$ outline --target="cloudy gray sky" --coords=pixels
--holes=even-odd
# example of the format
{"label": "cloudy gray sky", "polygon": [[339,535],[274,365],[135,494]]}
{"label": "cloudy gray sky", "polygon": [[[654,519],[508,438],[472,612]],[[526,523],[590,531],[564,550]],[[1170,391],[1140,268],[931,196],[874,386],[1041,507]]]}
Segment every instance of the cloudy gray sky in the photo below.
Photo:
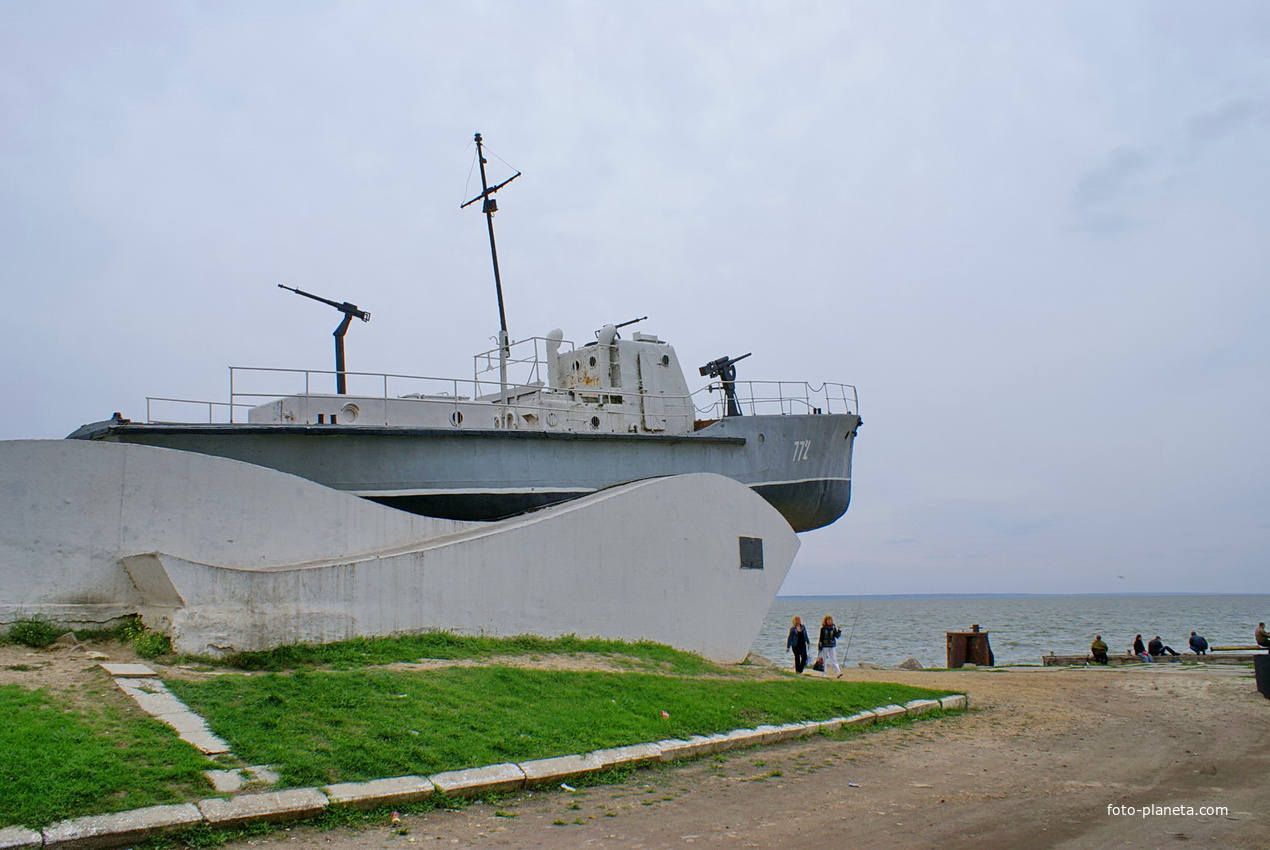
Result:
{"label": "cloudy gray sky", "polygon": [[335,312],[276,289],[279,282],[358,304],[375,315],[348,335],[350,369],[463,376],[498,326],[482,220],[471,208],[472,132],[484,132],[496,166],[525,172],[500,198],[500,252],[512,337],[539,336],[555,326],[582,340],[603,323],[648,315],[643,328],[673,342],[686,366],[753,350],[740,377],[844,382],[858,385],[865,424],[857,445],[853,507],[835,526],[807,534],[784,593],[1262,591],[1270,585],[1270,333],[1270,6],[1260,2],[468,2],[0,2],[0,288],[5,300],[0,438],[56,438],[116,410],[141,419],[146,395],[225,399],[228,365],[329,368]]}

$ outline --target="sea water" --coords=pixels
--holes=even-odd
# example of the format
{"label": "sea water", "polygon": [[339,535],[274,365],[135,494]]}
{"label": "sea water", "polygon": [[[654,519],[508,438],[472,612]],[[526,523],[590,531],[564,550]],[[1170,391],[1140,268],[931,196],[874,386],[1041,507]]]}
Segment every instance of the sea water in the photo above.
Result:
{"label": "sea water", "polygon": [[849,655],[849,665],[862,661],[890,666],[913,656],[924,666],[939,667],[946,665],[946,632],[970,631],[975,623],[988,633],[997,664],[1040,664],[1043,654],[1086,654],[1096,634],[1101,634],[1113,655],[1127,652],[1138,633],[1145,642],[1157,635],[1177,652],[1187,652],[1191,630],[1207,638],[1211,645],[1252,645],[1257,622],[1270,622],[1270,595],[953,596],[777,597],[753,646],[753,651],[780,664],[793,658],[784,648],[793,615],[800,615],[810,635],[812,656],[823,617],[830,614],[842,632],[838,648],[839,662]]}

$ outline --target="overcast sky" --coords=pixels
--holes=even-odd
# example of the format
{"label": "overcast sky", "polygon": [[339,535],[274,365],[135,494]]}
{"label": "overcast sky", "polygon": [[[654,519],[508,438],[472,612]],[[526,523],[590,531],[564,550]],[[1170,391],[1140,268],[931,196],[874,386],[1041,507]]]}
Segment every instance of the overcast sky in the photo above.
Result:
{"label": "overcast sky", "polygon": [[512,338],[542,335],[555,326],[583,342],[602,324],[648,315],[641,328],[674,343],[686,368],[752,350],[740,378],[847,382],[858,386],[864,423],[856,448],[852,508],[832,527],[805,535],[784,594],[987,592],[1266,592],[1270,570],[1270,5],[1263,2],[489,2],[0,2],[0,285],[4,306],[1,438],[57,438],[115,411],[144,419],[146,395],[225,400],[230,364],[329,369],[336,312],[275,288],[279,281],[371,310],[348,334],[349,369],[462,377],[498,328],[484,224],[473,207],[472,133],[484,133],[496,180],[524,171],[500,196],[499,247]]}

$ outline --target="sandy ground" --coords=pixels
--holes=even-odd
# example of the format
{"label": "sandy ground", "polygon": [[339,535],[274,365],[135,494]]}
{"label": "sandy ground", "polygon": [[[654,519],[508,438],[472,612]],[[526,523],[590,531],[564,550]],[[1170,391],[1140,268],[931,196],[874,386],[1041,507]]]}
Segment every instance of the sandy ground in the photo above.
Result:
{"label": "sandy ground", "polygon": [[[1257,693],[1250,668],[1161,664],[1132,668],[1028,668],[931,672],[848,670],[844,679],[883,680],[967,692],[978,708],[964,715],[879,730],[838,742],[821,737],[640,771],[622,785],[522,793],[456,810],[404,816],[400,829],[379,821],[361,829],[320,830],[302,825],[227,847],[405,848],[413,845],[538,848],[599,847],[664,848],[689,846],[790,847],[1156,848],[1163,847],[1270,848],[1270,701]],[[76,650],[32,653],[9,647],[0,652],[0,680],[29,682],[35,665],[45,686],[68,687],[93,674],[92,661]],[[1140,812],[1147,806],[1184,807],[1179,813]],[[809,687],[834,687],[833,681],[807,682]],[[1200,807],[1222,807],[1225,812],[1203,814]]]}

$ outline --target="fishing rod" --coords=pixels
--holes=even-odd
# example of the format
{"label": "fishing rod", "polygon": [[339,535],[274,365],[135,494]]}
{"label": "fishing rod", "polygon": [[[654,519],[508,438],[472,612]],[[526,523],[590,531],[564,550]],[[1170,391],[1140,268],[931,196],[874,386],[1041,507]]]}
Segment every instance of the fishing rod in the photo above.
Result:
{"label": "fishing rod", "polygon": [[852,641],[863,603],[859,602],[852,626],[844,652],[843,661],[845,663],[849,657],[850,646]]}

